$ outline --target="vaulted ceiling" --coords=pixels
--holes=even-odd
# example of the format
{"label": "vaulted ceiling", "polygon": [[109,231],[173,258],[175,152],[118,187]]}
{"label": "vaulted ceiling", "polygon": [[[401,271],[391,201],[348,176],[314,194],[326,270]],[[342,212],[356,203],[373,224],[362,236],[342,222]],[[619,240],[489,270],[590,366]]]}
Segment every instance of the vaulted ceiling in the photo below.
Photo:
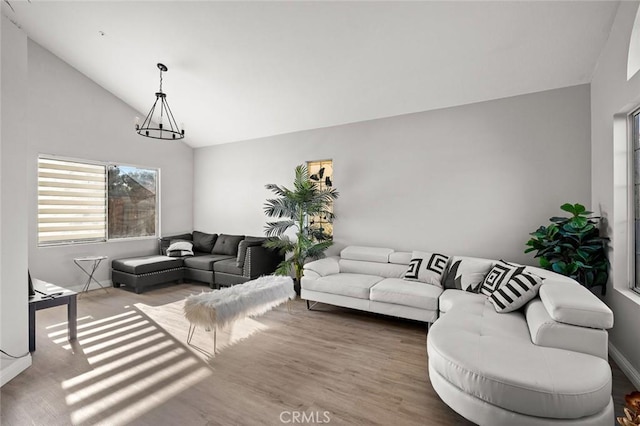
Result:
{"label": "vaulted ceiling", "polygon": [[27,35],[144,115],[152,105],[158,86],[157,61],[168,65],[163,87],[178,123],[184,122],[188,133],[184,141],[194,147],[211,145],[459,105],[585,83],[589,82],[611,27],[619,3],[611,1],[427,2],[310,2],[66,1],[11,1],[2,4],[2,12],[26,31]]}

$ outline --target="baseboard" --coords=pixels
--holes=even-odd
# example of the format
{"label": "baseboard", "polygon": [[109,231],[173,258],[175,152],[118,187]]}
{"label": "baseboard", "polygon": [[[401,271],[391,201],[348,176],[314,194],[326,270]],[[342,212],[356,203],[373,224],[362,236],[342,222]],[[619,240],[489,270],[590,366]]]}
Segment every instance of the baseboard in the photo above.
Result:
{"label": "baseboard", "polygon": [[[84,286],[84,284],[77,284],[73,285],[65,285],[66,289],[80,293],[80,291],[81,293]],[[105,288],[114,286],[112,284],[112,280],[111,279],[107,280],[99,281]],[[100,288],[96,283],[92,282],[89,289],[91,291],[95,290],[99,290]]]}
{"label": "baseboard", "polygon": [[0,387],[4,386],[4,385],[17,376],[32,365],[32,360],[31,353],[25,356],[16,360],[4,368],[0,369]]}
{"label": "baseboard", "polygon": [[634,386],[638,390],[640,390],[640,372],[634,368],[634,367],[622,353],[610,342],[608,346],[610,356],[616,363]]}

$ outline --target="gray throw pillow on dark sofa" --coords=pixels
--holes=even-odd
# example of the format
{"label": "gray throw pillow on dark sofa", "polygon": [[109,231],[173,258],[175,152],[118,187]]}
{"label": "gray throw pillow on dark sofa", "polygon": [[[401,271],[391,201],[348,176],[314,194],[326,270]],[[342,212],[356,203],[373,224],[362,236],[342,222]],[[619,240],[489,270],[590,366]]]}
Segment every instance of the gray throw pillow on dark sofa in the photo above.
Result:
{"label": "gray throw pillow on dark sofa", "polygon": [[213,249],[218,236],[217,234],[210,234],[197,231],[194,231],[192,241],[193,239],[193,250],[199,252],[207,253],[211,253]]}
{"label": "gray throw pillow on dark sofa", "polygon": [[212,250],[211,254],[219,254],[233,256],[237,256],[239,243],[246,237],[242,235],[232,235],[220,234],[217,239]]}
{"label": "gray throw pillow on dark sofa", "polygon": [[237,259],[236,266],[240,268],[243,268],[245,261],[247,248],[254,246],[261,246],[267,239],[263,237],[254,237],[248,236],[243,240],[239,244]]}

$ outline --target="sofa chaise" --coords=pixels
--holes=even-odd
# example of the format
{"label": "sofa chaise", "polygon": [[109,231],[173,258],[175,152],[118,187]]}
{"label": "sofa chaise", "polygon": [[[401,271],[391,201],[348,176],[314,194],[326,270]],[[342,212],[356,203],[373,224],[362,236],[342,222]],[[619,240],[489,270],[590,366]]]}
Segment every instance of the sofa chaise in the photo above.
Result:
{"label": "sofa chaise", "polygon": [[[539,268],[486,259],[463,257],[447,258],[440,286],[406,279],[415,264],[415,253],[397,252],[391,249],[352,246],[344,249],[339,255],[306,264],[301,284],[301,297],[309,302],[320,302],[426,322],[428,326],[427,343],[429,378],[434,389],[445,403],[466,418],[480,425],[611,425],[615,421],[611,395],[612,376],[608,360],[608,329],[613,326],[613,312],[588,290],[570,278]],[[521,307],[510,312],[497,312],[499,298],[494,293],[524,276],[536,276],[535,296]],[[503,267],[513,272],[508,281],[498,283],[490,294],[486,291],[497,270]],[[474,265],[475,270],[466,274],[460,265]],[[471,281],[480,282],[481,288],[470,286]]]}
{"label": "sofa chaise", "polygon": [[[190,280],[207,283],[213,289],[243,283],[261,276],[273,273],[284,256],[262,246],[266,238],[260,237],[220,234],[211,234],[196,231],[190,233],[160,238],[159,254],[130,258],[112,260],[112,281],[114,287],[119,287],[123,284],[134,289],[135,293],[141,293],[144,289],[160,284],[176,281]],[[167,250],[173,242],[191,242],[193,249],[193,256],[168,256]]]}

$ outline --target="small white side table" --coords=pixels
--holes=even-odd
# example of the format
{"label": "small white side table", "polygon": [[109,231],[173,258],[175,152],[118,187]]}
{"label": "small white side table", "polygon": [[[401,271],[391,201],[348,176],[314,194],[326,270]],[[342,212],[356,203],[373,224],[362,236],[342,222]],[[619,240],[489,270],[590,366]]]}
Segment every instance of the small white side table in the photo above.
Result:
{"label": "small white side table", "polygon": [[[74,263],[88,276],[87,280],[81,292],[88,292],[91,282],[92,280],[99,285],[102,289],[107,290],[94,276],[95,272],[103,260],[105,260],[109,257],[105,256],[87,256],[83,257],[78,257],[73,259]],[[84,262],[87,266],[86,269],[83,265]]]}

